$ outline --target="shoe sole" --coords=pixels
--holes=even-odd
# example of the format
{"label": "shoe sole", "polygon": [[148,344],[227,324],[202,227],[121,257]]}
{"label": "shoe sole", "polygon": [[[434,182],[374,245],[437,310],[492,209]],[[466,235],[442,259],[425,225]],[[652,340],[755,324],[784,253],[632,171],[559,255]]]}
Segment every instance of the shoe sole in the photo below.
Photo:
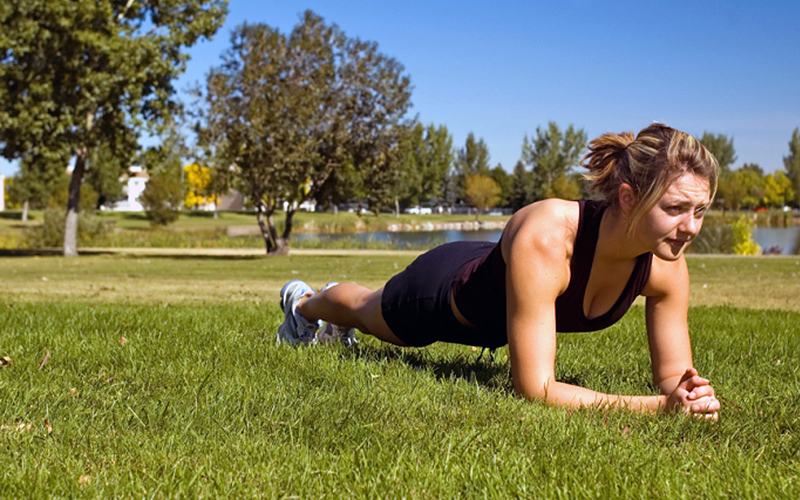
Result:
{"label": "shoe sole", "polygon": [[281,288],[280,293],[280,305],[281,309],[285,314],[285,294],[287,289],[291,284],[296,283],[302,281],[300,280],[292,280],[288,282]]}
{"label": "shoe sole", "polygon": [[[305,343],[311,343],[309,342],[303,342],[292,337],[283,335],[284,328],[286,324],[286,318],[284,318],[284,322],[279,326],[276,338],[276,343],[287,342],[292,344]],[[280,306],[285,316],[286,314],[285,294],[290,285],[298,282],[302,283],[302,280],[291,280],[282,287],[280,291]]]}

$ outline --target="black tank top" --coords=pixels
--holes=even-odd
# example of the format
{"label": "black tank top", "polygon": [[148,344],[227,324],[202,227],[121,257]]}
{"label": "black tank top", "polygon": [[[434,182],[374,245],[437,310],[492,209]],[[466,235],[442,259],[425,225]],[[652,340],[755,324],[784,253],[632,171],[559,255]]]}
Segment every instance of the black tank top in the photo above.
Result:
{"label": "black tank top", "polygon": [[[608,204],[599,201],[581,200],[579,204],[580,209],[579,224],[570,265],[571,274],[568,288],[556,300],[556,331],[561,332],[581,332],[601,330],[615,323],[625,314],[648,281],[652,260],[652,253],[646,253],[639,256],[634,269],[621,295],[609,311],[591,320],[584,315],[583,306],[585,291],[589,279],[597,242],[601,219]],[[495,345],[507,344],[506,320],[505,266],[499,241],[492,249],[483,256],[469,262],[460,268],[452,284],[452,291],[456,306],[463,316],[474,325],[491,336]]]}

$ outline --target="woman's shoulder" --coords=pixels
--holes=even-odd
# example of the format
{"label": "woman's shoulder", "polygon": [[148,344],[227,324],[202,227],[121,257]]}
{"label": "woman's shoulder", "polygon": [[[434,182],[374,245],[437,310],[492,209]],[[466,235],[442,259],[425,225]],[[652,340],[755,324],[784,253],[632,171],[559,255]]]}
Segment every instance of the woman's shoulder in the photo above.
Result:
{"label": "woman's shoulder", "polygon": [[664,296],[676,293],[688,292],[689,284],[689,276],[687,264],[683,254],[677,260],[663,260],[654,255],[652,258],[650,271],[647,284],[642,292],[643,296]]}
{"label": "woman's shoulder", "polygon": [[580,215],[579,202],[559,199],[545,199],[526,206],[514,214],[508,224],[513,227],[534,227],[539,230],[544,229],[576,231],[578,226]]}
{"label": "woman's shoulder", "polygon": [[527,247],[539,248],[543,250],[557,251],[564,250],[567,256],[571,256],[572,248],[579,225],[580,211],[579,202],[557,199],[547,199],[536,202],[525,207],[516,212],[509,221],[503,237],[505,246],[509,246],[522,243]]}

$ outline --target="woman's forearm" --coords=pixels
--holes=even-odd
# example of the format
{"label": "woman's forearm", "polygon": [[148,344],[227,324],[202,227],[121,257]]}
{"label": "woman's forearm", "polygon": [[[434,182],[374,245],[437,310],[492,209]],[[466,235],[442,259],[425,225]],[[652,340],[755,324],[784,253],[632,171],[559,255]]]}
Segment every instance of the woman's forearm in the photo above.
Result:
{"label": "woman's forearm", "polygon": [[[654,413],[663,410],[667,403],[667,396],[662,395],[644,396],[634,396],[605,394],[578,386],[560,382],[554,382],[547,386],[545,392],[545,400],[548,405],[560,407],[564,406],[573,408],[588,407],[615,408],[627,409],[635,412]],[[534,396],[530,399],[542,399]]]}

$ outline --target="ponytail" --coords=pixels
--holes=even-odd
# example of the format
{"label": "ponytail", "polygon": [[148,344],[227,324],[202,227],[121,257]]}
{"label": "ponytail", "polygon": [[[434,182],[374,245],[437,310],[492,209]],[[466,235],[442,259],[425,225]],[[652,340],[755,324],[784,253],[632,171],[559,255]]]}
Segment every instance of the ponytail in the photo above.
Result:
{"label": "ponytail", "polygon": [[590,152],[583,158],[583,166],[590,171],[583,176],[590,181],[590,189],[603,198],[609,200],[613,199],[618,192],[619,187],[628,176],[623,172],[629,172],[628,146],[635,140],[632,132],[624,132],[619,134],[607,133],[591,141],[588,146]]}

